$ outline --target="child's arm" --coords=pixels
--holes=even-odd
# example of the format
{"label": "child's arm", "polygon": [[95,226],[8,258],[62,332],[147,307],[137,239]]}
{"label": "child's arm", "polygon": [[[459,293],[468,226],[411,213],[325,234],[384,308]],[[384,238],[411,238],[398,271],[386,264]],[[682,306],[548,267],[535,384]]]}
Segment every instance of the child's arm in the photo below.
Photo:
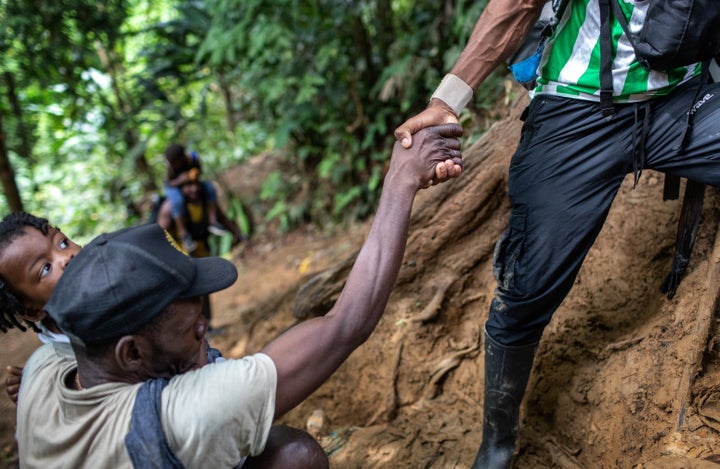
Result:
{"label": "child's arm", "polygon": [[190,180],[188,171],[182,171],[176,178],[172,179],[171,180],[168,174],[167,184],[172,187],[178,187],[186,183]]}
{"label": "child's arm", "polygon": [[17,402],[18,396],[22,375],[22,368],[13,366],[7,366],[6,371],[8,375],[5,381],[6,385],[6,391],[11,401],[16,404]]}

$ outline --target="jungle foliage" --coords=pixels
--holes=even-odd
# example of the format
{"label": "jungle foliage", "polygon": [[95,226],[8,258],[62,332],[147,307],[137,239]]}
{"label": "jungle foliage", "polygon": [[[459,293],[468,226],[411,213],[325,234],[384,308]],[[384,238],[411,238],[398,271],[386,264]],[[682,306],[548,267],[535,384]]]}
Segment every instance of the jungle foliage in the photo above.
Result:
{"label": "jungle foliage", "polygon": [[[270,174],[257,197],[267,206],[263,219],[284,230],[301,223],[331,223],[368,216],[375,207],[393,139],[392,131],[402,120],[424,108],[432,90],[456,59],[484,5],[485,1],[373,0],[66,0],[58,1],[0,0],[0,179],[7,204],[1,214],[22,209],[45,216],[81,242],[99,232],[143,221],[150,194],[161,192],[164,173],[163,147],[177,140],[200,152],[208,178],[263,151],[292,170]],[[479,116],[502,92],[501,76],[476,98],[470,118]]]}

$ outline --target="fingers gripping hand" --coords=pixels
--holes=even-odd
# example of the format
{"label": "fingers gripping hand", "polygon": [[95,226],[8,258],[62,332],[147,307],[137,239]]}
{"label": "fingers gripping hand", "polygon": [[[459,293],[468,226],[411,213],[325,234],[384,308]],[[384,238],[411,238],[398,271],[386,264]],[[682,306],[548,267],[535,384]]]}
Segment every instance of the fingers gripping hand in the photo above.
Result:
{"label": "fingers gripping hand", "polygon": [[437,99],[433,99],[428,107],[419,114],[409,119],[395,130],[394,134],[397,140],[402,144],[404,148],[411,148],[413,141],[413,135],[419,131],[427,127],[448,124],[457,124],[458,120],[454,113],[444,102]]}
{"label": "fingers gripping hand", "polygon": [[438,157],[433,160],[433,171],[427,184],[431,185],[444,182],[450,179],[460,176],[462,169],[462,158],[460,141],[456,137],[462,136],[462,128],[456,124],[447,124],[442,126],[437,127],[439,134],[446,138],[437,141],[437,145],[441,147]]}
{"label": "fingers gripping hand", "polygon": [[431,181],[431,185],[437,183],[441,183],[453,178],[458,177],[462,171],[462,161],[460,156],[457,163],[454,159],[448,159],[435,165],[435,178]]}
{"label": "fingers gripping hand", "polygon": [[393,158],[393,160],[411,166],[399,171],[420,175],[419,187],[424,188],[428,187],[435,182],[442,182],[459,176],[462,171],[462,156],[460,150],[460,141],[456,138],[462,135],[462,128],[456,124],[446,124],[446,125],[431,127],[420,131],[416,134],[415,145],[409,150],[404,150],[400,144],[396,144],[396,150],[407,153],[406,157]]}
{"label": "fingers gripping hand", "polygon": [[22,368],[13,366],[7,366],[6,368],[7,376],[5,381],[6,387],[6,391],[10,399],[13,403],[17,403],[17,400],[21,381],[22,373]]}

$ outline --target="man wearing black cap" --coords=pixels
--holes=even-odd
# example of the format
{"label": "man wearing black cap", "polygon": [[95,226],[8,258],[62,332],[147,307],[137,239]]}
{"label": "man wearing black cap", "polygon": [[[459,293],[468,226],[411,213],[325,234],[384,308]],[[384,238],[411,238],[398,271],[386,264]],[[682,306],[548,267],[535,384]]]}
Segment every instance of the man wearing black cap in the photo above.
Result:
{"label": "man wearing black cap", "polygon": [[325,316],[306,321],[287,331],[254,355],[204,366],[206,321],[202,314],[202,296],[229,287],[238,276],[233,264],[220,258],[191,258],[182,252],[162,228],[152,224],[100,236],[83,248],[66,269],[45,309],[70,338],[77,363],[63,344],[49,344],[37,350],[26,364],[18,402],[17,435],[21,467],[204,467],[327,468],[328,459],[317,443],[309,444],[289,429],[271,429],[272,421],[297,405],[318,388],[372,332],[382,315],[402,261],[413,200],[418,189],[459,176],[461,169],[459,146],[460,127],[452,124],[421,131],[410,150],[396,143],[373,226],[334,308]]}

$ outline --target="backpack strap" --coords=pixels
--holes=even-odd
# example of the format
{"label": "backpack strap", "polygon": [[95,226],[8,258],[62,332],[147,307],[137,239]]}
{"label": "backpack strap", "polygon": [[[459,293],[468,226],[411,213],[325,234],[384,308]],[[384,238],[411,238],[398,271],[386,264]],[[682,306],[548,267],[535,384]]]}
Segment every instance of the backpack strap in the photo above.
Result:
{"label": "backpack strap", "polygon": [[[609,0],[614,15],[620,24],[629,41],[635,53],[636,58],[645,69],[650,69],[649,64],[643,59],[643,55],[639,53],[636,44],[635,36],[631,32],[627,20],[617,1],[615,0]],[[664,185],[663,200],[674,200],[679,198],[680,182],[680,177],[672,175],[665,175]],[[684,130],[679,140],[678,151],[682,152],[687,142],[688,132],[691,125],[691,113],[689,112]],[[709,74],[710,61],[702,64],[701,85],[706,82]],[[693,103],[697,100],[699,89],[698,87]]]}
{"label": "backpack strap", "polygon": [[680,184],[680,177],[675,175],[665,174],[664,178],[663,199],[664,201],[671,200],[675,200],[679,198]]}
{"label": "backpack strap", "polygon": [[600,101],[602,114],[606,119],[614,115],[613,98],[612,55],[611,27],[612,21],[612,11],[610,6],[610,2],[615,0],[599,0],[599,6],[601,23],[600,30]]}
{"label": "backpack strap", "polygon": [[687,268],[692,251],[701,217],[705,190],[705,185],[688,179],[686,185],[676,238],[675,249],[671,269],[660,287],[660,291],[665,294],[669,300],[673,298]]}
{"label": "backpack strap", "polygon": [[613,15],[618,21],[627,37],[629,42],[632,47],[635,54],[636,58],[641,64],[644,68],[649,69],[648,64],[643,63],[642,56],[638,51],[636,47],[636,43],[634,35],[631,32],[624,13],[621,9],[617,1],[618,0],[609,0],[612,10]]}
{"label": "backpack strap", "polygon": [[159,378],[144,382],[140,387],[137,393],[131,417],[130,429],[125,438],[125,444],[134,468],[139,469],[182,469],[183,465],[173,453],[162,429],[161,416],[161,393],[168,383],[167,379]]}
{"label": "backpack strap", "polygon": [[207,359],[208,363],[213,363],[225,361],[225,359],[219,350],[211,347],[208,341],[206,339]]}

